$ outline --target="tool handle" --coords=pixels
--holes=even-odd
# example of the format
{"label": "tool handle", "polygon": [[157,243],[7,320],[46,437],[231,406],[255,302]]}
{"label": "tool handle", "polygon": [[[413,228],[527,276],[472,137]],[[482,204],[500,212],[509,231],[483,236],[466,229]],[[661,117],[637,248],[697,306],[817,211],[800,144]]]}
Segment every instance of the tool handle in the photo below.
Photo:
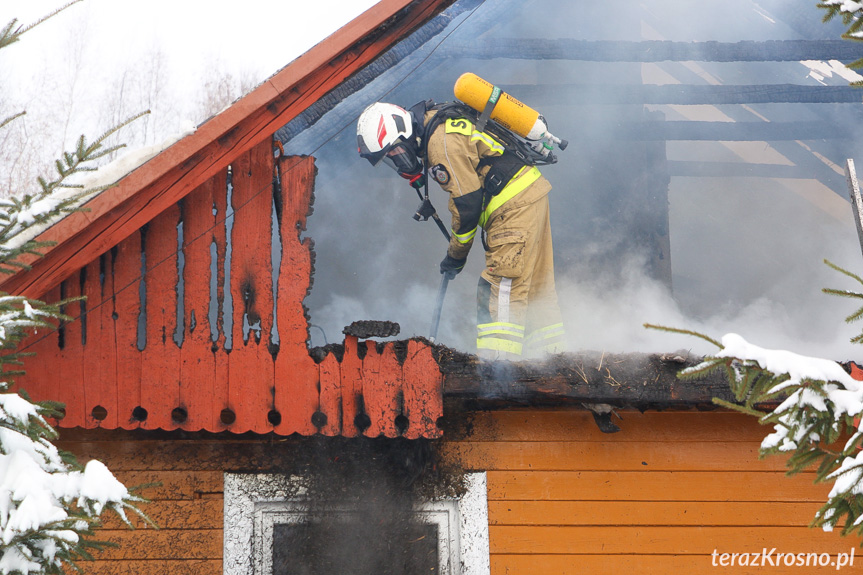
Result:
{"label": "tool handle", "polygon": [[432,343],[434,343],[436,338],[439,326],[443,303],[450,277],[449,273],[444,273],[442,276],[441,281],[433,314],[430,336],[429,338]]}
{"label": "tool handle", "polygon": [[432,214],[432,217],[439,228],[449,243],[451,237],[445,225],[439,217],[436,212]]}

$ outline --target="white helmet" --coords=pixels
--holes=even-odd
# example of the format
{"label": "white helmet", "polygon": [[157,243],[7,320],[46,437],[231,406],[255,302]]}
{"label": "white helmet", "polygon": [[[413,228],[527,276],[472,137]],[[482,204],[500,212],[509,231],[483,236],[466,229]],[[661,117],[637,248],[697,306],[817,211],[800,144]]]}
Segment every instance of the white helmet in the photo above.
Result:
{"label": "white helmet", "polygon": [[413,181],[422,175],[422,165],[417,156],[417,148],[416,139],[413,135],[412,114],[406,110],[390,103],[376,102],[365,109],[359,117],[357,127],[358,153],[376,167],[382,160],[403,177]]}

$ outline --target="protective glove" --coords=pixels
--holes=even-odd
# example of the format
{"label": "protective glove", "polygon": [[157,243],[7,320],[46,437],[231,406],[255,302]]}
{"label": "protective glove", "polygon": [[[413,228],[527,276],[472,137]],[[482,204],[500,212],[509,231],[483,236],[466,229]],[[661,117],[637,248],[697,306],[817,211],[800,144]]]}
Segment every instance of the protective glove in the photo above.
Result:
{"label": "protective glove", "polygon": [[440,264],[440,272],[447,275],[448,279],[452,279],[463,269],[467,259],[456,259],[447,254]]}

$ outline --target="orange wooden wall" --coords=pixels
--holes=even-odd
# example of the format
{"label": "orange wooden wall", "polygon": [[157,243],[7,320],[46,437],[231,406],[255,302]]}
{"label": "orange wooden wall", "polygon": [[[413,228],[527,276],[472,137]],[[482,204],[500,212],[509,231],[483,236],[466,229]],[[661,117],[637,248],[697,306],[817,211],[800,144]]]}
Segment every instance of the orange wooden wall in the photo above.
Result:
{"label": "orange wooden wall", "polygon": [[303,304],[311,283],[311,239],[302,237],[312,199],[316,168],[312,157],[275,157],[271,141],[265,141],[231,164],[231,187],[227,170],[217,175],[116,246],[82,268],[43,297],[50,302],[84,295],[87,300],[66,305],[65,312],[74,318],[55,333],[36,333],[22,347],[37,356],[26,361],[27,375],[15,381],[37,400],[51,399],[67,404],[60,427],[226,431],[258,433],[434,437],[441,435],[436,422],[442,415],[442,377],[428,344],[410,340],[401,355],[394,345],[346,338],[343,357],[330,353],[316,364],[307,349],[308,325]]}
{"label": "orange wooden wall", "polygon": [[[769,430],[748,417],[732,413],[710,412],[623,413],[622,431],[612,435],[600,434],[587,411],[527,411],[480,413],[473,421],[474,435],[445,445],[451,454],[470,468],[488,471],[488,487],[492,575],[540,573],[544,575],[697,574],[721,573],[836,573],[835,567],[813,568],[790,567],[740,568],[712,566],[712,551],[735,553],[759,552],[775,547],[778,552],[847,553],[861,542],[807,527],[829,490],[829,485],[813,485],[811,472],[788,478],[780,459],[758,460],[758,445]],[[863,566],[863,558],[855,559],[855,568],[857,573]]]}
{"label": "orange wooden wall", "polygon": [[[763,548],[792,553],[848,553],[859,541],[807,527],[829,488],[812,484],[812,474],[786,478],[781,460],[757,460],[757,448],[766,430],[749,417],[723,412],[623,412],[622,431],[611,436],[599,433],[588,412],[531,410],[458,415],[470,419],[470,425],[445,430],[445,439],[435,441],[452,459],[471,469],[487,471],[492,575],[516,574],[571,575],[754,573],[800,574],[836,572],[836,568],[767,567],[749,569],[711,566],[713,550],[732,553],[761,552]],[[163,529],[127,531],[113,520],[100,535],[123,546],[103,552],[96,563],[84,564],[85,574],[206,575],[221,573],[223,471],[271,472],[279,466],[280,444],[261,439],[173,438],[169,440],[117,440],[108,435],[74,431],[60,445],[84,458],[101,458],[126,484],[162,483],[143,492],[154,501],[145,507]],[[863,559],[856,557],[854,566],[838,572],[859,572]]]}

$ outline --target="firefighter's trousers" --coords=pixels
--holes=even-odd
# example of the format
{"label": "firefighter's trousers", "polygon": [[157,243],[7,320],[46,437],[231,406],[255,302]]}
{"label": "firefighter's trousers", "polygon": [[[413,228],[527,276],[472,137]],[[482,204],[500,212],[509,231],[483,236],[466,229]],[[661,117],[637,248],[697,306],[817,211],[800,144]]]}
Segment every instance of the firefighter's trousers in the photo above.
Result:
{"label": "firefighter's trousers", "polygon": [[535,201],[503,210],[492,218],[487,229],[486,266],[479,280],[477,296],[478,310],[477,326],[478,330],[477,346],[480,356],[494,359],[517,358],[565,351],[565,334],[555,290],[552,240],[549,217],[548,194]]}

